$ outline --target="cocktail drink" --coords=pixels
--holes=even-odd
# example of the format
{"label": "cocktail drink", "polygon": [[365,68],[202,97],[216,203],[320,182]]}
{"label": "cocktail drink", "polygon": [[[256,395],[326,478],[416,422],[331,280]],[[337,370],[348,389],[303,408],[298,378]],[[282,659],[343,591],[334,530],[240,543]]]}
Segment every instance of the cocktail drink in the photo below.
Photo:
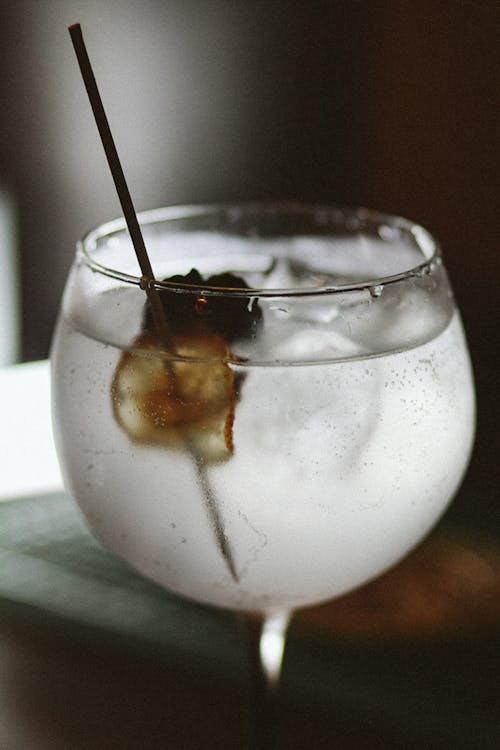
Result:
{"label": "cocktail drink", "polygon": [[[65,483],[99,538],[132,566],[167,589],[200,602],[256,615],[262,629],[258,640],[253,626],[247,627],[256,657],[254,750],[270,748],[268,703],[261,698],[278,677],[286,626],[291,610],[341,595],[384,571],[416,544],[439,518],[458,486],[470,455],[474,426],[474,402],[471,370],[459,317],[436,241],[422,228],[408,221],[368,211],[285,203],[158,209],[137,218],[78,23],[69,31],[125,219],[94,230],[80,243],[66,289],[53,343],[53,397],[55,437]],[[267,650],[268,633],[275,647]]]}
{"label": "cocktail drink", "polygon": [[429,531],[453,497],[468,462],[474,430],[474,398],[470,364],[460,322],[438,247],[428,232],[408,221],[367,211],[291,203],[160,209],[139,217],[170,334],[168,343],[157,334],[125,224],[115,221],[89,234],[79,246],[65,293],[52,351],[55,437],[65,482],[100,540],[135,568],[169,590],[207,604],[269,616],[339,596],[392,566]]}

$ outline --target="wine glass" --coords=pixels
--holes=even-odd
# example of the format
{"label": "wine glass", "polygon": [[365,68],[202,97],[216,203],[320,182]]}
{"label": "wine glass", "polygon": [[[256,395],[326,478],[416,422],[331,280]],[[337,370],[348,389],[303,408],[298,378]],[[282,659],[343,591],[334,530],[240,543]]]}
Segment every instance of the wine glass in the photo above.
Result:
{"label": "wine glass", "polygon": [[[157,280],[155,285],[169,332],[168,341],[158,335],[124,220],[115,221],[93,230],[80,242],[64,295],[52,349],[54,432],[64,480],[98,538],[141,573],[181,596],[242,613],[252,636],[258,677],[270,688],[278,679],[287,622],[293,610],[337,597],[385,571],[418,543],[441,515],[459,485],[471,452],[475,413],[471,369],[460,320],[437,243],[422,227],[403,219],[361,209],[291,203],[170,207],[141,214],[139,220]],[[257,723],[256,746],[265,747],[266,720]]]}

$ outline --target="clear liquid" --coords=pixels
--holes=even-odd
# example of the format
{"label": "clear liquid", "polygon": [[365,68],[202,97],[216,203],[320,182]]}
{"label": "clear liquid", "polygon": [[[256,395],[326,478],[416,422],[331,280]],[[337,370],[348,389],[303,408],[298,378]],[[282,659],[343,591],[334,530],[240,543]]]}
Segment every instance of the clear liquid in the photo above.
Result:
{"label": "clear liquid", "polygon": [[[53,352],[53,394],[55,434],[65,482],[99,538],[132,566],[170,590],[199,601],[230,608],[269,611],[299,607],[335,597],[367,581],[394,563],[426,534],[452,498],[466,466],[471,447],[474,423],[474,405],[471,373],[458,314],[438,337],[413,349],[374,358],[300,366],[231,367],[245,375],[234,421],[234,453],[228,460],[204,466],[205,486],[188,447],[136,443],[119,425],[113,413],[111,383],[122,352],[81,333],[63,316],[58,323]],[[207,500],[206,482],[210,488],[224,536],[230,546],[234,572],[222,553]]]}

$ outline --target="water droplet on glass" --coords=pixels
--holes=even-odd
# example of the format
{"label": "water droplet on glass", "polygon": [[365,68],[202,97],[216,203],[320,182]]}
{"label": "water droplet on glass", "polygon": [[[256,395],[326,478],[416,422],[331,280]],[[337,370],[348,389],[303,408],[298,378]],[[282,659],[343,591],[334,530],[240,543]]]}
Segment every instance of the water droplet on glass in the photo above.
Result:
{"label": "water droplet on glass", "polygon": [[376,285],[369,287],[369,291],[372,298],[377,298],[381,296],[385,287],[381,284],[377,285]]}
{"label": "water droplet on glass", "polygon": [[442,264],[442,260],[440,257],[436,257],[431,260],[429,264],[429,268],[431,273],[435,272]]}

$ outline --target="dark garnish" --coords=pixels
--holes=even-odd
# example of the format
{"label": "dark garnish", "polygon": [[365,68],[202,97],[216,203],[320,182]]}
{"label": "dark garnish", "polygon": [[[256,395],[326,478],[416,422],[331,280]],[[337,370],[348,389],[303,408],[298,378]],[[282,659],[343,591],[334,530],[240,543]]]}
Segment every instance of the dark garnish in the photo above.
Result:
{"label": "dark garnish", "polygon": [[[176,290],[160,289],[159,296],[172,334],[191,335],[199,337],[208,334],[218,333],[229,343],[242,339],[255,337],[261,325],[262,313],[257,301],[247,296],[224,297],[183,290],[179,294]],[[172,276],[164,280],[171,283],[186,284],[198,287],[215,287],[239,289],[249,289],[248,285],[239,277],[231,273],[214,274],[205,280],[196,269],[192,269],[188,274]],[[155,331],[149,301],[145,305],[144,328],[149,331]]]}

